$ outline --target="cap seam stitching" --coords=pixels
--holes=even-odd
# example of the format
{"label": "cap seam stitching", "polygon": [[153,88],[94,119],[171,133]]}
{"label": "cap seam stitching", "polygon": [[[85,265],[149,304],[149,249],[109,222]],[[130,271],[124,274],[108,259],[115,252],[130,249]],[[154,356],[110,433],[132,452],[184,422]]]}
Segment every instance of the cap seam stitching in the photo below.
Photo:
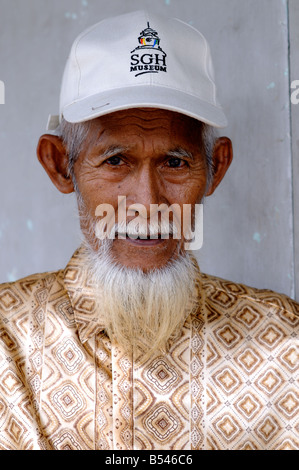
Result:
{"label": "cap seam stitching", "polygon": [[85,30],[85,34],[81,34],[79,38],[77,40],[77,44],[76,42],[74,53],[76,60],[77,65],[79,72],[79,77],[77,91],[77,96],[79,96],[79,91],[81,82],[82,74],[77,55],[77,50],[82,39],[83,39],[95,29],[97,26],[105,20],[101,20],[103,21],[99,22],[92,26],[86,31]]}

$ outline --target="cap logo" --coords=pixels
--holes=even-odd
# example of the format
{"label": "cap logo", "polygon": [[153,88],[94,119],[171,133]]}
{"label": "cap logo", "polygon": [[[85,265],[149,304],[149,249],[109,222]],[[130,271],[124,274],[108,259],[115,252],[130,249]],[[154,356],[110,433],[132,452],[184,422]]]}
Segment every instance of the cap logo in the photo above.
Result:
{"label": "cap logo", "polygon": [[151,28],[148,21],[147,28],[142,31],[138,39],[139,44],[131,53],[131,59],[130,72],[135,73],[135,77],[149,73],[167,72],[167,68],[166,59],[167,55],[160,46],[160,39],[157,32]]}

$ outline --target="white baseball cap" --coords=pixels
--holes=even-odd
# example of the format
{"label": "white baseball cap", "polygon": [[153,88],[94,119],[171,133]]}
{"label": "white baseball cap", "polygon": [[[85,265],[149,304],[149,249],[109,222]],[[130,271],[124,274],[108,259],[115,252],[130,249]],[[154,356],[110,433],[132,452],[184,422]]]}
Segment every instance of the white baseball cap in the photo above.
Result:
{"label": "white baseball cap", "polygon": [[209,45],[203,35],[193,27],[177,19],[166,19],[141,10],[116,17],[106,19],[89,28],[78,36],[73,45],[65,67],[62,83],[60,99],[60,116],[50,116],[48,123],[48,130],[55,130],[63,116],[67,122],[76,123],[87,121],[109,113],[132,108],[158,108],[178,112],[219,128],[227,126],[227,121],[223,111],[217,100],[213,68]]}

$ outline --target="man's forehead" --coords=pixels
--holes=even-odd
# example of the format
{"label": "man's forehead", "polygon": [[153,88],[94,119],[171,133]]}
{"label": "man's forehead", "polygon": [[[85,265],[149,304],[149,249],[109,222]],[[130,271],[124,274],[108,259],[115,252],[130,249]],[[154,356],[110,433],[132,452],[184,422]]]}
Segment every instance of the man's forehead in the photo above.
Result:
{"label": "man's forehead", "polygon": [[183,140],[187,139],[191,143],[193,140],[197,142],[201,135],[202,126],[201,122],[187,116],[179,113],[161,109],[141,108],[142,109],[134,108],[105,115],[91,121],[90,124],[91,137],[97,141],[102,141],[111,138],[121,138],[125,140],[131,136],[140,137],[144,135],[151,135],[157,139],[169,137],[171,139]]}
{"label": "man's forehead", "polygon": [[93,119],[92,122],[105,124],[106,123],[121,123],[126,121],[130,121],[134,122],[134,120],[146,123],[150,123],[156,120],[164,120],[171,123],[174,122],[178,122],[193,123],[193,125],[201,125],[201,122],[182,113],[165,109],[159,108],[131,108],[129,109],[122,110],[104,115],[98,118]]}

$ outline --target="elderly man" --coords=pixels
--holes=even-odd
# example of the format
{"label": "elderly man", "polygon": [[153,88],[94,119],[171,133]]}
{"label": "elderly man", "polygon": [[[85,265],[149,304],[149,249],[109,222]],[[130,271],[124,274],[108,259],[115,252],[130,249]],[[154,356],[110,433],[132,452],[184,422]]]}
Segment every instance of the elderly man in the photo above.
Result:
{"label": "elderly man", "polygon": [[[191,208],[190,230],[196,226],[196,207],[217,188],[232,161],[232,145],[227,137],[216,138],[215,129],[226,126],[226,119],[216,97],[211,58],[207,42],[199,32],[178,20],[165,20],[141,11],[103,21],[81,34],[74,43],[66,66],[62,85],[59,117],[51,117],[49,125],[54,132],[41,136],[37,150],[38,158],[56,187],[63,193],[76,193],[83,236],[82,244],[64,270],[31,276],[13,283],[2,285],[0,291],[1,330],[0,369],[0,442],[2,449],[146,450],[254,449],[299,449],[298,339],[299,305],[285,296],[240,285],[200,273],[196,260],[187,248],[182,215],[187,207]],[[169,212],[169,223],[163,224],[160,207],[176,207],[177,211]],[[153,207],[158,218],[152,221]],[[138,224],[132,225],[138,215]]]}

